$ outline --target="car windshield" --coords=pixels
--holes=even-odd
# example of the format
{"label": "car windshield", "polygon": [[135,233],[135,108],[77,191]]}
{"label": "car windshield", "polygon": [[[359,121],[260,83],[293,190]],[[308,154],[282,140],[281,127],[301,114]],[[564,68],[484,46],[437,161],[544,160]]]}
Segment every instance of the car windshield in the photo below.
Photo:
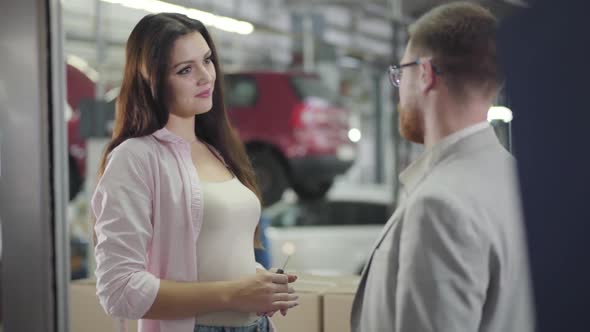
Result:
{"label": "car windshield", "polygon": [[298,97],[303,100],[309,97],[315,97],[323,99],[331,103],[336,103],[337,99],[335,92],[329,89],[319,77],[309,76],[296,76],[291,78],[292,83],[295,91]]}
{"label": "car windshield", "polygon": [[275,227],[304,226],[327,226],[350,225],[384,225],[390,216],[390,210],[388,205],[378,203],[362,202],[334,201],[321,201],[317,202],[284,205],[278,212],[270,216],[271,225]]}

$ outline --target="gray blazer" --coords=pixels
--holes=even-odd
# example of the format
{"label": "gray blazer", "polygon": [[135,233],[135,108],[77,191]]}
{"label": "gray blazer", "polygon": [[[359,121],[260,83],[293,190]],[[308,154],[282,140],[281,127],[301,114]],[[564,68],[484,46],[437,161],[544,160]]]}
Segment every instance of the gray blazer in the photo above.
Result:
{"label": "gray blazer", "polygon": [[351,318],[352,332],[476,332],[528,332],[534,330],[533,314],[527,255],[513,158],[499,143],[491,127],[463,138],[441,150],[430,152],[415,165],[411,175],[400,176],[404,191],[404,198],[378,238],[362,277],[353,305]]}

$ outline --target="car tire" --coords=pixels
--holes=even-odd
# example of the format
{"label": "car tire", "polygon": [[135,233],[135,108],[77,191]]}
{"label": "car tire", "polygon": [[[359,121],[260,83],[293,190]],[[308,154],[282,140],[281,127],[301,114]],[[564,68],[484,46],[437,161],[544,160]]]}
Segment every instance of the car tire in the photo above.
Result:
{"label": "car tire", "polygon": [[76,163],[72,156],[69,156],[69,201],[73,200],[82,188],[83,182],[82,178],[78,171]]}
{"label": "car tire", "polygon": [[288,186],[288,182],[285,170],[279,159],[271,150],[265,149],[257,149],[249,152],[250,157],[257,179],[258,184],[262,197],[262,205],[265,207],[273,204],[277,202],[281,199],[284,192]]}
{"label": "car tire", "polygon": [[328,181],[306,182],[293,183],[293,190],[296,192],[300,199],[307,200],[315,200],[323,198],[331,187],[333,183],[333,180],[326,180]]}

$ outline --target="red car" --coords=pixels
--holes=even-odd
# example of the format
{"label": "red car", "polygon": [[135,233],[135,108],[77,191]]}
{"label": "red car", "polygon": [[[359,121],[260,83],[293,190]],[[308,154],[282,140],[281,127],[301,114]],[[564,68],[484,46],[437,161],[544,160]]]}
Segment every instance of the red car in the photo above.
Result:
{"label": "red car", "polygon": [[[335,103],[335,99],[317,75],[285,72],[242,72],[224,74],[226,104],[230,118],[245,145],[253,163],[262,193],[264,205],[269,205],[279,201],[286,188],[291,187],[301,198],[310,199],[322,197],[331,186],[335,177],[343,173],[352,165],[356,152],[355,145],[348,139],[349,121],[349,112]],[[85,173],[85,145],[78,132],[79,118],[77,106],[82,98],[94,98],[94,84],[80,72],[68,65],[68,101],[73,110],[73,115],[68,122],[68,147],[70,158],[70,194],[72,198],[80,189]]]}
{"label": "red car", "polygon": [[335,177],[343,173],[352,165],[356,152],[355,145],[348,139],[349,121],[349,111],[337,105],[333,95],[316,75],[286,72],[261,72],[230,73],[224,75],[226,103],[231,121],[245,144],[254,166],[263,195],[264,205],[269,205],[279,200],[286,188],[291,187],[301,198],[310,199],[322,197],[331,186]]}
{"label": "red car", "polygon": [[79,105],[81,100],[86,99],[95,99],[95,83],[82,72],[71,65],[66,65],[67,105],[68,109],[66,113],[69,168],[69,184],[70,200],[74,198],[81,189],[86,175],[86,145],[84,140],[79,133],[80,120]]}

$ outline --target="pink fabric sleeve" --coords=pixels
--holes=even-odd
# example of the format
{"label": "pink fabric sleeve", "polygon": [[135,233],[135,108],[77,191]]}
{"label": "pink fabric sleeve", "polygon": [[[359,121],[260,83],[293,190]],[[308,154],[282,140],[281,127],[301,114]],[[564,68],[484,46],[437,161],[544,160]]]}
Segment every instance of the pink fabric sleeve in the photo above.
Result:
{"label": "pink fabric sleeve", "polygon": [[104,310],[111,316],[128,319],[138,319],[145,315],[155,301],[159,288],[160,280],[146,270],[148,253],[153,233],[153,227],[151,222],[152,212],[152,179],[143,161],[130,150],[121,146],[114,150],[110,157],[104,173],[98,184],[91,202],[92,210],[96,221],[95,228],[97,239],[95,248],[97,288],[97,294]]}

